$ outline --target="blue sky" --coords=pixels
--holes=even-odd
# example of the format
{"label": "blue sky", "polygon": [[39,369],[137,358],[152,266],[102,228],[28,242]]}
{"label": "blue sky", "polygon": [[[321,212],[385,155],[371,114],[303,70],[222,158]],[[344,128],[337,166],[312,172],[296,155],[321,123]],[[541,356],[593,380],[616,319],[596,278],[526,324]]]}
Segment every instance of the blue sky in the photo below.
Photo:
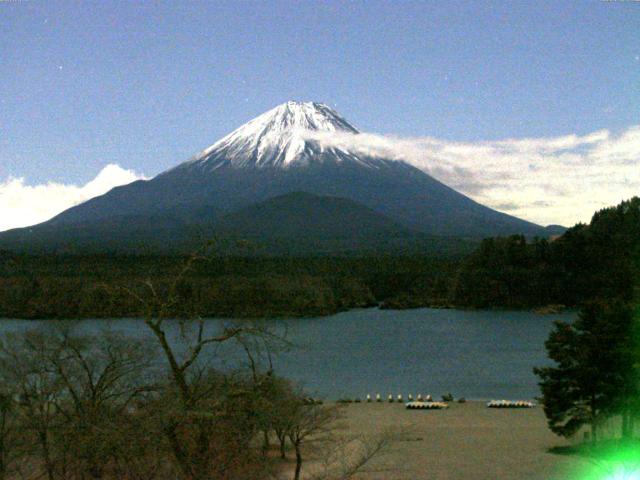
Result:
{"label": "blue sky", "polygon": [[0,182],[21,177],[27,185],[52,181],[83,185],[110,163],[150,176],[179,163],[251,118],[288,99],[327,102],[363,131],[407,137],[433,137],[454,142],[585,135],[605,128],[615,135],[640,122],[640,3],[628,1],[373,2],[52,2],[20,0],[0,3],[0,79]]}

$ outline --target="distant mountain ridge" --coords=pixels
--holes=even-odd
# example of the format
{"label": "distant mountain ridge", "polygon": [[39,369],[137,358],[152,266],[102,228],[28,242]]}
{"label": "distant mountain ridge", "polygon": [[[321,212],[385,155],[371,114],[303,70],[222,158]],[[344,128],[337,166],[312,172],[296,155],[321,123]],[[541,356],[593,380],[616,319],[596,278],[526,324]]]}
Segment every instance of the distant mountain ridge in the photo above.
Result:
{"label": "distant mountain ridge", "polygon": [[[44,248],[59,249],[62,237],[68,246],[78,239],[91,237],[92,232],[102,232],[90,241],[99,249],[101,239],[136,237],[136,244],[153,243],[162,237],[165,247],[180,243],[194,224],[207,234],[226,234],[232,223],[237,232],[251,233],[253,237],[271,237],[272,226],[255,215],[254,205],[297,192],[297,203],[288,198],[286,210],[293,204],[319,210],[315,217],[307,211],[308,218],[324,218],[322,212],[338,202],[341,216],[352,210],[372,222],[375,213],[379,225],[394,226],[395,231],[413,232],[408,238],[417,235],[475,238],[511,234],[546,236],[557,232],[488,208],[459,193],[418,169],[404,162],[360,155],[345,149],[328,147],[314,140],[310,133],[358,135],[358,130],[326,105],[307,102],[287,102],[259,116],[237,129],[191,159],[151,179],[115,188],[106,194],[69,209],[42,225],[0,233],[0,246],[19,243],[25,248],[36,240]],[[278,213],[283,228],[293,228],[297,214],[289,209],[288,217]],[[307,202],[300,192],[324,198]],[[357,243],[366,248],[367,241],[362,238]],[[228,219],[235,213],[239,215],[234,223]],[[314,235],[319,235],[321,230],[310,228]],[[330,198],[343,198],[343,203]],[[354,202],[359,208],[345,202]]]}

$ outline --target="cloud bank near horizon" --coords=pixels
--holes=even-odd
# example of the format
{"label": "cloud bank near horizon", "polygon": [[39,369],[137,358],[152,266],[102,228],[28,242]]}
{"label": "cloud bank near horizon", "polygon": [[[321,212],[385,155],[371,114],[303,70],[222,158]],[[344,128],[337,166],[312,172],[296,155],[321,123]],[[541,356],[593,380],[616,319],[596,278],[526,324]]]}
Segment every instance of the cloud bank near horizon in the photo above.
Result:
{"label": "cloud bank near horizon", "polygon": [[0,231],[37,224],[47,220],[69,208],[92,198],[103,194],[115,187],[126,184],[145,177],[131,170],[125,169],[116,164],[108,164],[98,174],[95,178],[84,185],[67,184],[52,182],[35,185],[28,185],[23,178],[10,177],[4,181],[0,181]]}
{"label": "cloud bank near horizon", "polygon": [[[341,148],[355,153],[405,161],[482,204],[541,225],[556,224],[570,226],[578,222],[588,222],[595,211],[640,194],[640,124],[616,134],[603,130],[580,136],[572,135],[544,138],[528,138],[473,142],[455,142],[429,137],[408,138],[365,133],[351,134],[307,132],[305,136],[325,146]],[[92,180],[84,185],[65,184],[52,182],[35,185],[28,185],[24,178],[9,178],[0,182],[0,231],[41,223],[69,208],[108,191],[112,188],[147,177],[115,164],[109,164]]]}
{"label": "cloud bank near horizon", "polygon": [[545,138],[528,138],[473,142],[453,142],[430,137],[409,138],[363,133],[359,134],[310,132],[307,136],[326,147],[338,147],[355,153],[405,161],[482,204],[504,212],[542,225],[557,224],[571,226],[578,222],[588,222],[595,211],[640,194],[640,125],[635,125],[616,135],[607,130],[601,130],[583,136],[573,135]]}

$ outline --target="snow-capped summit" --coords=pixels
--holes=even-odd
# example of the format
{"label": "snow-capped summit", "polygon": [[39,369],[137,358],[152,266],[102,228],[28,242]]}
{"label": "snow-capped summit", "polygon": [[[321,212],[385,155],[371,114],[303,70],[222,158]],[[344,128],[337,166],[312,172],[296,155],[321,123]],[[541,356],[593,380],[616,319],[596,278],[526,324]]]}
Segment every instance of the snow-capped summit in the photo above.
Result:
{"label": "snow-capped summit", "polygon": [[332,148],[324,148],[318,141],[314,140],[314,134],[336,132],[350,134],[360,133],[356,128],[327,105],[319,103],[288,101],[262,114],[238,128],[199,154],[183,166],[198,167],[205,171],[212,171],[222,166],[263,168],[268,167],[286,168],[292,166],[303,166],[313,160],[322,161],[329,159],[335,161],[352,160],[362,163],[369,163],[342,149]]}

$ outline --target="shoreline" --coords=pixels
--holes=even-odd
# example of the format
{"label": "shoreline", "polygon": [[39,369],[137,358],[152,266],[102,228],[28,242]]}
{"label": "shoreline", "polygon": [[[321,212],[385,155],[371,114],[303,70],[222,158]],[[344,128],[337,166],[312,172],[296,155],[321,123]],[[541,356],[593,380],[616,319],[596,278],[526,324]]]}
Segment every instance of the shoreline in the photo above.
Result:
{"label": "shoreline", "polygon": [[[485,308],[479,308],[467,306],[457,306],[453,305],[443,306],[434,305],[409,307],[405,308],[399,307],[385,308],[382,303],[369,306],[359,306],[341,309],[327,313],[319,314],[272,315],[258,316],[203,316],[203,320],[255,321],[262,321],[293,320],[322,319],[346,313],[374,310],[385,312],[391,312],[396,311],[400,312],[420,310],[451,310],[465,312],[499,312],[530,313],[542,317],[575,313],[576,309],[572,307],[565,307],[561,309],[550,309],[549,306],[518,308],[497,306]],[[85,316],[81,317],[50,317],[46,318],[34,317],[0,317],[0,322],[5,320],[16,321],[31,321],[35,322],[52,321],[78,321],[95,320],[108,321],[131,320],[143,320],[143,317],[127,316],[116,317],[108,316]]]}

